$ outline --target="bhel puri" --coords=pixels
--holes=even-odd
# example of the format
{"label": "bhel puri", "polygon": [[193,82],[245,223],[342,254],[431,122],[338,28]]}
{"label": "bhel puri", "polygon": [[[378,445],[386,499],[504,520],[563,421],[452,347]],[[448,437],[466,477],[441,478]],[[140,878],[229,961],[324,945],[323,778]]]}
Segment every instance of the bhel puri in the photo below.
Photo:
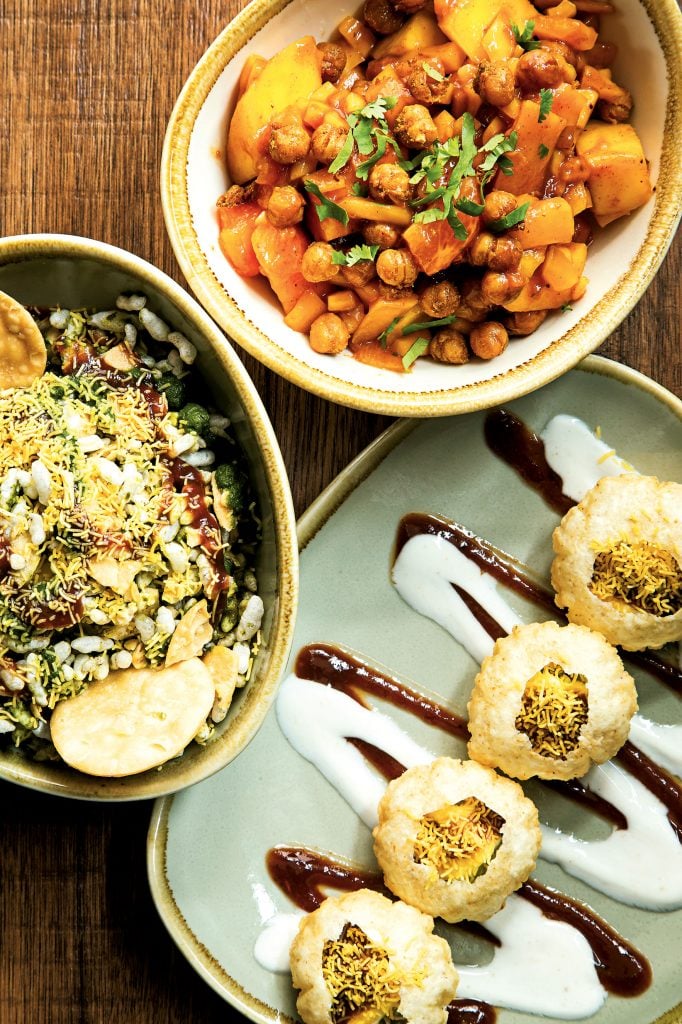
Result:
{"label": "bhel puri", "polygon": [[635,474],[601,479],[575,507],[566,514],[552,536],[555,556],[551,572],[557,605],[566,610],[569,621],[588,626],[604,635],[609,642],[629,650],[661,647],[666,643],[682,639],[682,485]]}
{"label": "bhel puri", "polygon": [[455,995],[458,979],[448,943],[433,933],[433,919],[412,907],[388,899],[375,891],[363,889],[325,900],[319,908],[302,919],[290,950],[290,960],[293,986],[299,990],[297,1009],[305,1024],[338,1024],[351,1020],[360,1024],[376,1024],[384,1020],[398,1020],[412,1024],[446,1024],[448,1004]]}
{"label": "bhel puri", "polygon": [[541,841],[537,809],[516,783],[475,762],[442,757],[427,765],[415,766],[390,783],[378,807],[378,825],[374,831],[374,850],[388,888],[403,900],[422,911],[454,923],[464,919],[484,921],[500,910],[509,895],[525,881],[534,868]]}
{"label": "bhel puri", "polygon": [[493,653],[483,661],[468,704],[470,739],[468,746],[469,756],[482,764],[498,768],[514,778],[569,779],[584,775],[593,764],[601,764],[613,756],[627,739],[631,719],[638,707],[634,681],[624,668],[617,652],[601,635],[585,627],[572,624],[562,626],[550,621],[519,626],[495,643]]}

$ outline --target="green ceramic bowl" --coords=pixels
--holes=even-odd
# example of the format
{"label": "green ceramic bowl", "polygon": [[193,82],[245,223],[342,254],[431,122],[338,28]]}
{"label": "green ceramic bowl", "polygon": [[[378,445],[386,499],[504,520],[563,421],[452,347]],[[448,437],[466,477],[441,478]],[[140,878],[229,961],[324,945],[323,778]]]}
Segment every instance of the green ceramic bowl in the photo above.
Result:
{"label": "green ceramic bowl", "polygon": [[154,311],[191,340],[198,350],[197,366],[207,383],[215,405],[228,416],[249,465],[251,478],[258,497],[263,526],[263,536],[258,559],[259,591],[265,603],[264,639],[250,683],[237,696],[224,722],[217,728],[215,740],[203,748],[192,743],[181,757],[158,769],[120,779],[94,778],[60,764],[32,761],[13,750],[0,752],[0,778],[58,795],[97,800],[128,800],[154,797],[174,792],[210,776],[231,761],[253,737],[270,706],[289,651],[297,604],[298,564],[294,514],[286,472],[272,427],[254,386],[230,344],[194,300],[164,273],[132,254],[100,242],[73,236],[43,234],[0,238],[0,289],[26,304],[110,308],[119,292],[132,289],[146,294]]}

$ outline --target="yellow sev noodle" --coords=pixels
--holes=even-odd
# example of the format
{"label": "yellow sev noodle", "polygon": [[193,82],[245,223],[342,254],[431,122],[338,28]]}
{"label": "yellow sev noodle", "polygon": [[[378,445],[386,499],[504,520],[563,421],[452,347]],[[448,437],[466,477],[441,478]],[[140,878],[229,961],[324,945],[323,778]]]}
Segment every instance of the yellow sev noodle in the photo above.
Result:
{"label": "yellow sev noodle", "polygon": [[488,808],[481,800],[471,796],[455,804],[447,805],[422,817],[414,846],[414,861],[433,867],[441,879],[447,882],[458,880],[472,882],[487,870],[501,842],[501,831],[505,818]]}
{"label": "yellow sev noodle", "polygon": [[372,1024],[384,1018],[395,1018],[400,999],[400,976],[392,966],[387,951],[372,943],[364,931],[358,926],[349,922],[344,927],[338,939],[325,941],[322,956],[322,971],[325,982],[332,998],[331,1017],[334,1024],[351,1019],[357,1024]]}
{"label": "yellow sev noodle", "polygon": [[682,606],[682,568],[671,552],[647,541],[628,542],[618,541],[608,548],[598,552],[594,560],[593,573],[589,586],[590,591],[601,600],[620,600],[645,612],[660,617],[675,614]]}
{"label": "yellow sev noodle", "polygon": [[568,754],[578,746],[582,726],[587,722],[588,712],[587,678],[580,674],[569,674],[557,663],[549,662],[526,683],[521,702],[521,709],[515,721],[516,729],[527,735],[534,751],[543,756],[565,760]]}

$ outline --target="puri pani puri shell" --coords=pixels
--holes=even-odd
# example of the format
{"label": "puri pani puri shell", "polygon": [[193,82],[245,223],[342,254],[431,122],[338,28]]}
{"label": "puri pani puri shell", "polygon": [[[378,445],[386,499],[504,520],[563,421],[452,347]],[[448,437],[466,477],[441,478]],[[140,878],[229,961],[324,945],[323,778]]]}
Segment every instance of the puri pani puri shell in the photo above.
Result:
{"label": "puri pani puri shell", "polygon": [[0,291],[0,389],[15,387],[27,387],[45,372],[47,357],[45,343],[39,328],[28,311],[14,299]]}
{"label": "puri pani puri shell", "polygon": [[[299,991],[297,1009],[305,1024],[331,1024],[335,1018],[331,985],[335,978],[330,972],[331,955],[348,925],[360,931],[373,948],[376,959],[383,960],[383,973],[388,982],[384,989],[392,992],[390,1019],[398,1015],[409,1024],[445,1024],[447,1017],[446,1007],[455,994],[459,977],[452,963],[450,948],[445,940],[432,934],[434,925],[432,918],[403,903],[392,901],[372,890],[361,890],[325,900],[317,910],[303,918],[289,952],[293,984]],[[363,959],[361,948],[357,946],[357,959]],[[369,1009],[377,1003],[370,1001],[363,1005]],[[344,965],[355,957],[343,956]],[[369,1020],[379,1019],[373,1013]]]}
{"label": "puri pani puri shell", "polygon": [[[475,762],[442,757],[429,764],[413,767],[389,784],[378,808],[379,823],[374,832],[374,849],[388,888],[403,900],[422,911],[453,923],[465,919],[483,921],[501,909],[509,895],[523,883],[534,868],[541,841],[537,810],[518,784]],[[496,826],[493,830],[494,848],[479,847],[482,856],[468,858],[465,843],[477,845],[483,835],[476,828],[458,834],[454,856],[417,860],[419,841],[425,819],[444,818],[453,805],[467,806],[466,801],[486,808]],[[474,876],[446,878],[440,867],[459,869],[468,860]]]}
{"label": "puri pani puri shell", "polygon": [[51,735],[56,750],[67,764],[87,774],[108,777],[128,776],[148,770],[180,754],[197,733],[211,711],[216,696],[212,674],[197,657],[164,669],[129,669],[111,672],[106,679],[92,683],[81,694],[56,704],[51,720]]}
{"label": "puri pani puri shell", "polygon": [[[555,558],[550,572],[558,606],[565,609],[569,620],[598,631],[611,643],[627,650],[659,648],[668,642],[682,639],[682,485],[634,474],[602,478],[580,503],[566,514],[553,534]],[[593,592],[593,577],[600,553],[612,551],[616,545],[652,556],[642,575],[632,564],[629,572],[621,571],[615,581],[614,596],[604,597]],[[670,575],[665,583],[669,608],[678,608],[671,614],[655,614],[631,600],[634,593],[651,597],[660,594],[664,582],[661,568]],[[667,557],[668,565],[656,564],[662,555]]]}
{"label": "puri pani puri shell", "polygon": [[635,685],[616,652],[601,635],[585,627],[571,624],[562,626],[552,621],[519,626],[495,643],[493,653],[482,662],[468,706],[470,734],[468,755],[482,764],[500,769],[514,778],[568,779],[584,775],[593,764],[601,764],[614,755],[627,739],[631,719],[638,707]]}

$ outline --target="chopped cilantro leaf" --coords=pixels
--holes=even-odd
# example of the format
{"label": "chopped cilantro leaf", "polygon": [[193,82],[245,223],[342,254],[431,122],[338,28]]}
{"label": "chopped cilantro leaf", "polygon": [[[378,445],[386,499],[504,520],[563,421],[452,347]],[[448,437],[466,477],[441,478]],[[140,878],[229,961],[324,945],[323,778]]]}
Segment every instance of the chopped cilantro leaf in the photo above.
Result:
{"label": "chopped cilantro leaf", "polygon": [[522,29],[513,23],[511,26],[517,44],[521,46],[524,50],[529,51],[536,49],[540,46],[540,42],[532,38],[535,25],[535,21],[526,21]]}
{"label": "chopped cilantro leaf", "polygon": [[386,349],[389,336],[395,329],[401,318],[397,315],[382,332],[378,336],[378,340],[382,348]]}
{"label": "chopped cilantro leaf", "polygon": [[344,225],[348,224],[349,216],[343,208],[326,197],[321,191],[318,185],[309,180],[304,180],[304,187],[306,191],[316,197],[320,201],[315,206],[315,210],[320,221],[330,218],[338,220]]}
{"label": "chopped cilantro leaf", "polygon": [[538,148],[538,155],[540,159],[544,159],[548,155],[550,151],[548,147],[543,143],[541,143]]}
{"label": "chopped cilantro leaf", "polygon": [[402,363],[405,370],[409,369],[412,364],[427,350],[429,343],[429,339],[422,337],[415,340],[409,349],[402,358]]}
{"label": "chopped cilantro leaf", "polygon": [[524,220],[531,202],[526,202],[505,216],[496,220],[489,222],[487,226],[490,231],[497,232],[504,231],[520,223]]}
{"label": "chopped cilantro leaf", "polygon": [[479,170],[482,174],[481,183],[481,189],[485,186],[493,175],[497,166],[505,175],[513,174],[513,165],[506,154],[515,150],[518,142],[518,134],[515,130],[507,136],[500,134],[494,136],[481,148],[481,152],[485,152],[487,155],[480,165]]}
{"label": "chopped cilantro leaf", "polygon": [[389,135],[389,131],[385,116],[386,112],[395,106],[397,97],[380,97],[367,104],[359,111],[348,116],[349,130],[341,150],[329,167],[330,173],[335,174],[345,166],[352,155],[354,146],[357,145],[359,154],[363,156],[373,155],[370,160],[364,162],[358,169],[358,175],[362,180],[366,180],[370,167],[385,153],[387,144],[397,146]]}
{"label": "chopped cilantro leaf", "polygon": [[348,266],[353,266],[359,262],[367,260],[375,261],[379,249],[379,245],[355,245],[347,253],[342,251],[335,251],[332,256],[332,263],[335,265]]}
{"label": "chopped cilantro leaf", "polygon": [[444,81],[444,76],[434,67],[426,61],[422,63],[422,67],[428,77],[429,77],[435,81],[440,82]]}
{"label": "chopped cilantro leaf", "polygon": [[365,185],[361,182],[355,181],[351,186],[351,191],[353,195],[360,196],[364,196],[366,193],[366,189]]}
{"label": "chopped cilantro leaf", "polygon": [[484,211],[484,205],[476,203],[471,200],[465,198],[456,201],[455,206],[458,211],[470,216],[478,216]]}
{"label": "chopped cilantro leaf", "polygon": [[538,122],[541,123],[546,119],[552,108],[554,96],[552,91],[550,89],[544,88],[540,90],[540,109],[538,117]]}
{"label": "chopped cilantro leaf", "polygon": [[403,336],[420,331],[451,324],[457,317],[453,314],[439,319],[423,321],[418,323],[413,323],[405,327],[401,332]]}
{"label": "chopped cilantro leaf", "polygon": [[565,303],[560,307],[560,311],[563,313],[568,312],[573,310],[573,306],[569,303]]}
{"label": "chopped cilantro leaf", "polygon": [[351,156],[353,151],[354,143],[353,132],[349,130],[342,148],[336,157],[329,166],[329,172],[334,175],[347,163]]}

